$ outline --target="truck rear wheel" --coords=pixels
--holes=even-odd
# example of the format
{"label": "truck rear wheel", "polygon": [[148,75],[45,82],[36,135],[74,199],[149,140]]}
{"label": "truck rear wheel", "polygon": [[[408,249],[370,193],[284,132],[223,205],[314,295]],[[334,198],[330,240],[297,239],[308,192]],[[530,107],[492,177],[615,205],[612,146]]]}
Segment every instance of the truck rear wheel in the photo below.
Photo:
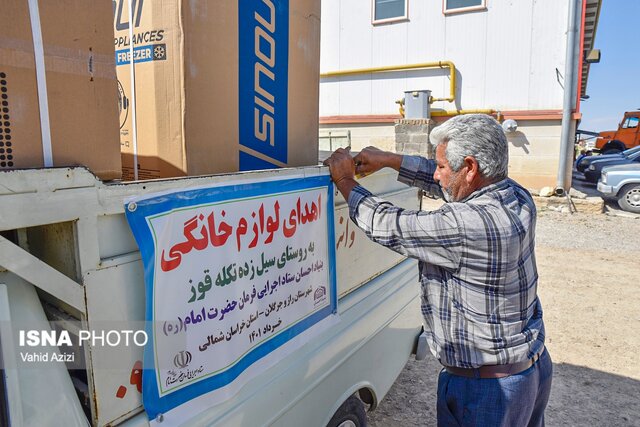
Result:
{"label": "truck rear wheel", "polygon": [[640,184],[635,184],[626,186],[621,190],[620,195],[618,199],[618,204],[620,208],[626,211],[636,213],[640,213]]}
{"label": "truck rear wheel", "polygon": [[330,420],[327,427],[366,427],[366,415],[363,402],[354,395],[352,395],[343,403]]}
{"label": "truck rear wheel", "polygon": [[611,154],[616,154],[621,152],[625,150],[626,148],[625,144],[622,142],[618,140],[613,140],[604,145],[601,151],[604,155]]}

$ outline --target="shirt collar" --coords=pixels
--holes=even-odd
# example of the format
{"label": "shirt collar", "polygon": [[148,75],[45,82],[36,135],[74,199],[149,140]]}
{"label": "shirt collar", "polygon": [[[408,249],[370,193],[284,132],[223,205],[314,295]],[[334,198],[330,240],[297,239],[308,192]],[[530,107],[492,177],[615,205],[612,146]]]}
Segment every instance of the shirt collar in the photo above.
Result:
{"label": "shirt collar", "polygon": [[506,178],[502,180],[488,185],[480,188],[475,191],[466,197],[457,202],[463,203],[468,201],[479,197],[490,192],[497,191],[505,189],[509,186],[510,178]]}

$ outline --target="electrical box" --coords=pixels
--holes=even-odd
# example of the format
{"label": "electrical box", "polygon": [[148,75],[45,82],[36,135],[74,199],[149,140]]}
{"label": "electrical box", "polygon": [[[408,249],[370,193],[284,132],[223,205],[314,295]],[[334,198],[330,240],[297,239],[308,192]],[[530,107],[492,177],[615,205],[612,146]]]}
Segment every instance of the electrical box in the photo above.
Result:
{"label": "electrical box", "polygon": [[418,90],[414,91],[405,91],[404,103],[405,107],[405,119],[426,119],[430,118],[430,103],[429,103],[431,92],[430,90]]}

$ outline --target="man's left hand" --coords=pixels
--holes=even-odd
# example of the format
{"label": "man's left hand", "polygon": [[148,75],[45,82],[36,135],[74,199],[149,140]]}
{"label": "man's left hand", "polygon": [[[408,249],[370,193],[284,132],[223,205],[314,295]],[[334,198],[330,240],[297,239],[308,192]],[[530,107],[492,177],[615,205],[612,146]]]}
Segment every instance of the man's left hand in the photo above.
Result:
{"label": "man's left hand", "polygon": [[337,184],[345,179],[354,179],[355,175],[355,163],[348,149],[339,148],[328,158],[323,163],[324,165],[329,167],[332,180]]}
{"label": "man's left hand", "polygon": [[332,180],[346,199],[351,191],[357,184],[355,180],[355,163],[348,149],[339,148],[328,158],[323,163],[324,165],[329,167]]}

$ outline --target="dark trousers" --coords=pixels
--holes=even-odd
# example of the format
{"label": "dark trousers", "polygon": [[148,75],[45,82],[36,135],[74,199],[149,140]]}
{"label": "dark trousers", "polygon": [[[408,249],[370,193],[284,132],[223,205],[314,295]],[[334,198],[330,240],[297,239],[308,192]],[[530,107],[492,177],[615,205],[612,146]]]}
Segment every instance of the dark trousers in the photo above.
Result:
{"label": "dark trousers", "polygon": [[518,374],[498,379],[488,379],[470,378],[453,375],[443,369],[439,376],[438,385],[437,418],[439,427],[468,426],[544,427],[544,413],[550,394],[552,378],[552,361],[546,349],[536,363],[528,369]]}

